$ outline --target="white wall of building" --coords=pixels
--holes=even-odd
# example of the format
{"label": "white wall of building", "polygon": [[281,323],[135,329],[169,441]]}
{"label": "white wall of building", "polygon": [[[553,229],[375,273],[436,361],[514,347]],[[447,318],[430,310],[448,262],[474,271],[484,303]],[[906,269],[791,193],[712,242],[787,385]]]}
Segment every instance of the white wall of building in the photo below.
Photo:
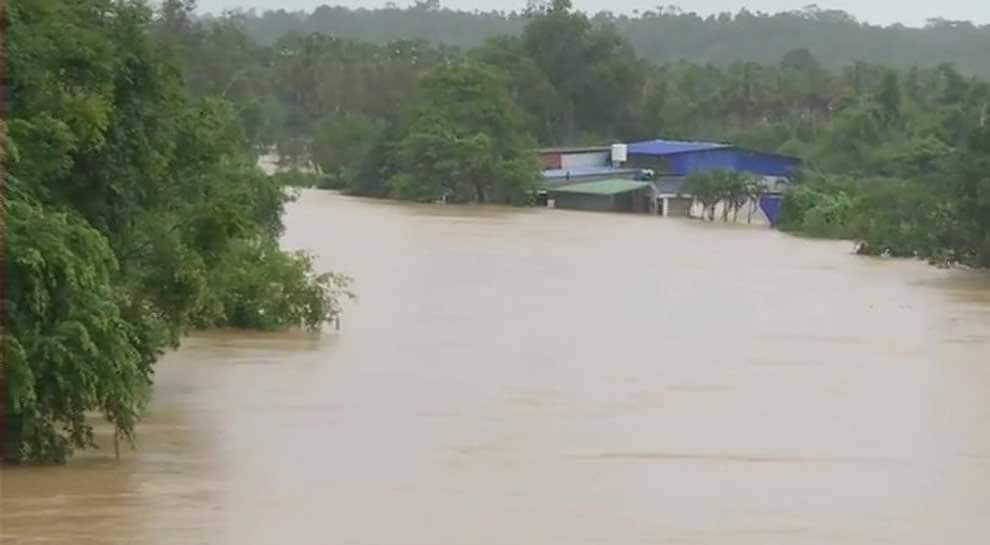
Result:
{"label": "white wall of building", "polygon": [[[735,214],[729,209],[727,222],[733,223],[769,226],[770,222],[766,215],[762,210],[757,201],[749,199],[739,209]],[[701,218],[703,213],[702,204],[696,200],[691,209],[691,216],[695,218]],[[726,204],[720,202],[715,207],[715,221],[722,222]]]}
{"label": "white wall of building", "polygon": [[565,170],[569,170],[582,168],[608,166],[610,162],[611,151],[604,151],[598,152],[566,153],[562,155],[561,162],[561,168]]}

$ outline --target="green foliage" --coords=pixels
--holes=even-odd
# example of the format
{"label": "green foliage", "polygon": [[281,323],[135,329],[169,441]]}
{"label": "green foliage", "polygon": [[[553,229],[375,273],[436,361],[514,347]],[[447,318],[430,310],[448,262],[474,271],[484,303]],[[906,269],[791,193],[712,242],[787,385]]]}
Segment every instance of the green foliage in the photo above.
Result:
{"label": "green foliage", "polygon": [[394,173],[387,184],[392,197],[425,202],[445,199],[449,202],[496,202],[508,204],[528,204],[537,186],[539,166],[533,153],[534,144],[526,134],[524,117],[512,100],[503,77],[493,68],[472,61],[437,68],[423,80],[420,91],[405,117],[398,142],[389,157]]}
{"label": "green foliage", "polygon": [[333,273],[316,274],[314,259],[304,252],[288,253],[281,251],[274,240],[250,241],[239,241],[230,248],[221,265],[210,273],[209,284],[217,289],[211,290],[205,308],[215,310],[212,314],[204,313],[204,319],[198,324],[202,327],[229,327],[271,330],[302,327],[318,331],[323,324],[334,321],[342,312],[342,299],[354,297],[349,290],[351,281],[348,277]]}
{"label": "green foliage", "polygon": [[801,185],[786,194],[783,199],[780,210],[779,225],[782,229],[797,232],[803,231],[805,217],[809,210],[813,209],[824,199],[826,194],[806,185]]}
{"label": "green foliage", "polygon": [[[89,414],[98,414],[113,424],[117,435],[130,440],[149,396],[154,361],[193,327],[218,324],[251,327],[314,327],[336,317],[347,283],[342,277],[317,275],[308,257],[281,253],[277,246],[286,194],[281,181],[260,172],[237,105],[211,89],[192,97],[173,59],[195,45],[187,2],[169,0],[158,20],[143,2],[20,0],[6,7],[7,119],[4,147],[18,150],[5,157],[4,355],[6,433],[2,457],[17,462],[61,462],[75,449],[93,446]],[[253,289],[260,282],[234,274],[254,267],[267,289]],[[266,309],[266,319],[253,321],[242,317],[254,309]]]}
{"label": "green foliage", "polygon": [[325,177],[314,173],[306,172],[296,168],[293,168],[288,170],[276,172],[271,177],[279,186],[290,187],[307,188],[322,187],[325,183]]}
{"label": "green foliage", "polygon": [[685,187],[685,192],[692,195],[702,204],[703,216],[711,220],[715,220],[715,208],[718,203],[723,203],[723,220],[727,220],[730,210],[736,216],[740,208],[747,200],[752,199],[758,200],[763,193],[764,186],[763,182],[742,172],[731,170],[697,171],[688,177]]}
{"label": "green foliage", "polygon": [[[858,21],[848,13],[813,6],[777,13],[755,13],[746,9],[733,13],[701,15],[669,5],[641,12],[638,16],[598,13],[591,20],[614,25],[629,40],[639,55],[656,64],[685,61],[701,65],[709,64],[724,65],[741,60],[769,65],[777,63],[784,52],[795,51],[789,60],[799,67],[805,67],[809,55],[820,59],[814,63],[835,70],[859,60],[906,69],[915,65],[932,66],[949,61],[972,73],[990,77],[990,62],[982,52],[990,49],[990,30],[974,23],[933,19],[924,28],[910,28],[899,25],[882,27]],[[468,49],[496,36],[521,34],[532,13],[479,11],[396,9],[350,9],[343,7],[320,6],[310,12],[275,10],[239,16],[247,32],[260,43],[272,44],[287,33],[322,33],[379,44],[400,39],[421,39]]]}
{"label": "green foliage", "polygon": [[864,181],[861,191],[861,206],[847,223],[852,234],[861,241],[860,252],[867,254],[912,257],[918,256],[936,259],[941,252],[935,221],[939,206],[937,198],[929,188],[915,182],[897,179],[881,178]]}
{"label": "green foliage", "polygon": [[843,192],[831,194],[816,193],[811,196],[815,199],[812,206],[805,211],[801,225],[801,232],[809,236],[835,238],[843,238],[849,236],[849,229],[848,225],[856,203],[849,195]]}
{"label": "green foliage", "polygon": [[693,196],[701,203],[703,211],[702,214],[710,219],[714,220],[714,208],[721,198],[722,194],[722,190],[719,186],[717,178],[710,173],[699,172],[691,175],[688,179],[684,189],[685,192]]}
{"label": "green foliage", "polygon": [[74,211],[40,203],[28,195],[21,183],[8,177],[5,188],[4,214],[6,243],[3,364],[7,382],[6,409],[8,421],[3,452],[11,461],[63,462],[73,449],[92,446],[92,429],[87,422],[87,412],[96,411],[129,437],[148,399],[152,364],[161,343],[146,343],[143,321],[130,322],[124,307],[128,304],[112,286],[119,266],[108,240]]}
{"label": "green foliage", "polygon": [[345,189],[352,186],[357,187],[357,180],[364,165],[370,160],[373,149],[384,137],[385,125],[383,121],[361,114],[353,113],[325,116],[316,131],[311,147],[312,159],[327,177],[318,186],[333,189]]}
{"label": "green foliage", "polygon": [[[540,140],[553,144],[573,142],[582,131],[594,130],[600,137],[611,138],[626,131],[636,117],[634,106],[639,103],[645,79],[645,71],[628,43],[611,23],[589,20],[583,13],[571,11],[569,2],[554,2],[529,20],[522,34],[519,52],[525,54],[542,73],[551,88],[552,101],[540,104],[530,100],[528,105],[542,108],[530,111],[541,123]],[[511,71],[526,63],[509,59],[504,68],[506,72],[522,79],[514,84],[518,90],[534,79],[527,69],[518,73]]]}
{"label": "green foliage", "polygon": [[781,206],[779,225],[782,229],[813,237],[830,238],[855,238],[857,231],[852,225],[853,220],[866,209],[861,195],[862,191],[860,184],[852,179],[844,177],[816,175],[811,176],[793,190],[786,193]]}
{"label": "green foliage", "polygon": [[[990,127],[982,126],[973,131],[961,145],[959,151],[948,161],[944,171],[946,175],[937,186],[937,205],[932,213],[935,217],[934,223],[937,227],[938,239],[932,258],[949,262],[959,262],[978,267],[990,268]],[[986,112],[986,102],[982,102],[982,111]]]}

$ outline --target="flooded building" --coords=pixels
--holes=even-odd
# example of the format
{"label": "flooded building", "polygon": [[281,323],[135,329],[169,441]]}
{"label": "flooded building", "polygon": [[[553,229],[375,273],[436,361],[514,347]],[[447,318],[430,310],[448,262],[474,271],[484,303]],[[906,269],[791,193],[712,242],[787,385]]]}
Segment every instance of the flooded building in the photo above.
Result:
{"label": "flooded building", "polygon": [[731,170],[775,178],[788,178],[794,174],[801,162],[799,158],[789,156],[746,150],[730,144],[663,140],[652,140],[628,144],[628,166],[638,168],[649,169],[666,176],[687,176],[696,172],[719,170]]}
{"label": "flooded building", "polygon": [[626,179],[612,179],[572,184],[548,189],[548,206],[555,208],[592,211],[648,213],[656,213],[656,193],[653,183]]}
{"label": "flooded building", "polygon": [[757,202],[749,202],[744,205],[739,216],[751,223],[755,218],[758,222],[773,225],[777,222],[780,203],[783,193],[790,186],[790,178],[801,164],[800,158],[777,154],[757,152],[722,143],[661,140],[651,140],[628,144],[628,163],[630,167],[652,170],[660,174],[654,181],[658,213],[664,216],[679,217],[699,216],[700,208],[685,188],[687,179],[692,173],[720,170],[730,170],[747,173],[762,178],[766,186],[766,194]]}
{"label": "flooded building", "polygon": [[[543,166],[543,189],[538,196],[538,202],[552,207],[585,210],[653,213],[666,217],[700,217],[701,207],[687,189],[687,180],[690,175],[699,172],[722,170],[742,172],[761,178],[766,185],[766,193],[756,202],[747,202],[737,210],[731,210],[733,220],[774,225],[777,221],[782,194],[790,187],[790,178],[800,165],[800,159],[784,155],[752,151],[724,143],[659,140],[591,147],[551,148],[539,150]],[[723,217],[724,204],[717,204],[717,214]]]}
{"label": "flooded building", "polygon": [[695,199],[685,189],[687,178],[682,176],[668,176],[659,178],[653,181],[657,203],[656,207],[657,213],[665,217],[691,217]]}
{"label": "flooded building", "polygon": [[587,147],[569,147],[543,148],[538,151],[544,170],[578,170],[590,167],[606,167],[611,166],[611,146],[589,146]]}
{"label": "flooded building", "polygon": [[549,192],[555,188],[592,182],[619,180],[637,180],[644,181],[644,173],[642,169],[628,167],[624,164],[627,158],[625,144],[616,144],[609,146],[554,148],[546,148],[538,150],[543,167],[542,177],[543,177],[542,189],[537,195],[537,204],[547,205],[550,198]]}
{"label": "flooded building", "polygon": [[544,186],[553,187],[578,183],[616,179],[634,179],[642,177],[642,169],[631,167],[625,164],[627,157],[625,144],[617,144],[610,146],[555,148],[546,148],[538,150],[543,167]]}

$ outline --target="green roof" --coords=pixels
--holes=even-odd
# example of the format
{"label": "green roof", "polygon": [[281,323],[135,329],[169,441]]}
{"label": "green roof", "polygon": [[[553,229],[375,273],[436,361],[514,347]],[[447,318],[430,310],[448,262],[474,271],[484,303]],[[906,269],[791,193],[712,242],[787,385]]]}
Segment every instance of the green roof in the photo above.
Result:
{"label": "green roof", "polygon": [[552,188],[547,192],[558,193],[570,193],[596,195],[614,195],[639,190],[653,185],[648,182],[636,181],[624,179],[611,179],[607,180],[580,183]]}

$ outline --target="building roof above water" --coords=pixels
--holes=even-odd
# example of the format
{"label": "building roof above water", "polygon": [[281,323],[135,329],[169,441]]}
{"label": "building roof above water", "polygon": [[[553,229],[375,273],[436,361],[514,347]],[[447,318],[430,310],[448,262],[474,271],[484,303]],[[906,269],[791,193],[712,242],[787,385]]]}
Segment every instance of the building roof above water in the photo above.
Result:
{"label": "building roof above water", "polygon": [[592,152],[596,153],[607,152],[611,152],[611,146],[574,146],[572,147],[557,147],[541,148],[537,150],[538,153],[543,154],[547,154],[558,153],[562,154],[581,153],[588,153]]}
{"label": "building roof above water", "polygon": [[568,173],[572,179],[576,178],[594,176],[613,175],[618,176],[639,174],[639,169],[631,168],[615,168],[608,166],[601,166],[599,167],[591,166],[589,167],[581,167],[569,169],[556,169],[544,170],[542,174],[545,179],[555,180],[568,178]]}
{"label": "building roof above water", "polygon": [[677,141],[657,139],[657,140],[644,141],[629,144],[628,149],[628,154],[660,156],[675,155],[675,154],[695,152],[729,148],[734,147],[728,144],[705,142]]}
{"label": "building roof above water", "polygon": [[644,182],[625,179],[611,179],[606,180],[580,183],[558,187],[551,190],[556,193],[567,193],[591,195],[615,195],[634,191],[653,186],[650,182]]}

